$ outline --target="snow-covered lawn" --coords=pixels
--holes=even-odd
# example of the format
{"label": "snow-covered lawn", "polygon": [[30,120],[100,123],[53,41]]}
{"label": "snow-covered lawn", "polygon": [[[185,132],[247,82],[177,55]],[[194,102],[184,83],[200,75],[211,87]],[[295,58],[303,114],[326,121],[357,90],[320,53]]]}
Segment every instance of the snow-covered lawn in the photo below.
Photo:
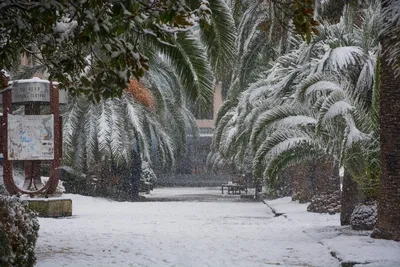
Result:
{"label": "snow-covered lawn", "polygon": [[203,194],[216,197],[214,202],[209,196],[206,202],[198,201],[121,203],[99,198],[84,197],[77,195],[64,195],[73,199],[73,217],[61,219],[50,219],[40,218],[40,236],[37,243],[36,252],[39,267],[75,266],[180,266],[184,267],[197,266],[314,266],[339,266],[339,261],[330,254],[332,250],[338,253],[337,257],[347,260],[356,259],[359,263],[372,257],[374,261],[381,260],[377,266],[400,266],[400,244],[395,242],[375,240],[362,236],[349,236],[351,231],[340,231],[338,216],[312,214],[305,212],[305,205],[293,203],[287,198],[269,202],[277,211],[286,212],[285,216],[274,217],[267,205],[259,202],[248,202],[226,201],[230,198],[219,198],[218,190],[202,189],[155,189],[152,197],[170,197]]}

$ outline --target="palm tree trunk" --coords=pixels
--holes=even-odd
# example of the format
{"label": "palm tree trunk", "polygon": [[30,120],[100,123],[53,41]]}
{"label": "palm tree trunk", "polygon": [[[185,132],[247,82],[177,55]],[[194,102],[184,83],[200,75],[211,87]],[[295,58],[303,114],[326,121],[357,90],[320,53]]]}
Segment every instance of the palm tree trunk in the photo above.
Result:
{"label": "palm tree trunk", "polygon": [[325,5],[325,9],[323,13],[321,14],[322,18],[328,20],[331,24],[337,23],[339,22],[341,17],[343,14],[343,9],[346,3],[346,1],[344,0],[329,0]]}
{"label": "palm tree trunk", "polygon": [[350,225],[350,223],[351,215],[356,205],[361,202],[362,196],[357,184],[352,178],[349,172],[345,170],[343,179],[343,183],[341,197],[341,208],[340,219],[341,225]]}
{"label": "palm tree trunk", "polygon": [[309,202],[311,199],[314,193],[311,186],[310,167],[311,165],[309,161],[305,161],[307,162],[300,163],[290,166],[284,171],[283,175],[292,181],[292,191],[293,189],[292,196],[293,200],[297,200],[301,203]]}
{"label": "palm tree trunk", "polygon": [[[400,38],[395,36],[385,36],[385,38],[381,38],[382,51],[381,64],[380,111],[380,131],[381,153],[381,194],[378,203],[378,215],[377,224],[375,229],[371,236],[375,238],[379,238],[390,239],[400,241],[400,100],[400,77],[395,77],[393,69],[388,62],[389,56],[387,52],[389,49],[388,41],[392,38],[389,37]],[[382,9],[390,6],[390,1],[386,0],[382,0]]]}

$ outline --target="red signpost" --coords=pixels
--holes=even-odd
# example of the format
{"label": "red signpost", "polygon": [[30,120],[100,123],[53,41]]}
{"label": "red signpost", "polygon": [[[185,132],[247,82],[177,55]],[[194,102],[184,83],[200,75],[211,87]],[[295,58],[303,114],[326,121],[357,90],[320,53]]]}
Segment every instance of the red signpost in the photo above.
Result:
{"label": "red signpost", "polygon": [[[61,121],[59,109],[59,92],[58,85],[50,81],[49,85],[49,96],[43,93],[43,88],[28,87],[28,91],[40,91],[30,95],[31,99],[27,95],[22,95],[22,99],[18,99],[21,95],[17,95],[14,100],[13,91],[13,87],[7,90],[2,93],[3,105],[3,115],[1,123],[1,128],[2,140],[1,145],[4,158],[3,165],[3,176],[4,184],[8,192],[13,195],[19,193],[32,195],[39,194],[51,195],[55,192],[59,182],[60,174],[61,151],[62,143],[61,137],[62,133],[61,127]],[[43,187],[37,188],[41,185],[40,170],[41,160],[24,160],[25,168],[25,180],[23,188],[18,187],[15,183],[13,177],[12,164],[13,160],[10,159],[9,150],[9,117],[12,113],[12,102],[24,103],[25,107],[25,116],[34,115],[40,115],[40,104],[45,104],[49,103],[50,107],[50,112],[53,116],[54,123],[53,130],[54,139],[53,144],[54,151],[53,153],[54,157],[50,162],[50,172],[48,181]],[[40,83],[47,83],[49,82],[38,79],[33,82]],[[24,82],[22,80],[16,82]]]}

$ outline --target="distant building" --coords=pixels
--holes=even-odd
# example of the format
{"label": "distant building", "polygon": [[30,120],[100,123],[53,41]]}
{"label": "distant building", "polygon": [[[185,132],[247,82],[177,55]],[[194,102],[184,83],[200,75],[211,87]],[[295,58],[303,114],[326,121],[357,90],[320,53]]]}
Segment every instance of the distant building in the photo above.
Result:
{"label": "distant building", "polygon": [[214,123],[218,113],[219,109],[221,106],[223,101],[222,98],[222,89],[220,84],[219,84],[215,87],[214,94],[213,104],[212,113],[212,118],[205,118],[207,119],[198,118],[196,121],[197,125],[200,129],[200,133],[211,134],[212,134],[214,126]]}
{"label": "distant building", "polygon": [[231,174],[221,172],[215,173],[207,165],[207,155],[210,153],[215,121],[218,111],[222,104],[222,90],[220,85],[217,85],[214,92],[213,107],[211,112],[196,120],[196,123],[199,128],[199,137],[187,136],[187,150],[186,157],[181,162],[177,162],[174,171],[169,173],[162,173],[158,174],[158,178],[157,185],[162,186],[218,186],[231,180]]}

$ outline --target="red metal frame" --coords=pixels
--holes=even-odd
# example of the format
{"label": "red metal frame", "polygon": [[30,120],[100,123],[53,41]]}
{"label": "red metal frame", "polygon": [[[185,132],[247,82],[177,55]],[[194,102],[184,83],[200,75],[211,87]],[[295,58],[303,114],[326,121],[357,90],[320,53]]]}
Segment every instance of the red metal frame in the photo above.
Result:
{"label": "red metal frame", "polygon": [[[35,194],[53,194],[56,190],[60,178],[61,144],[62,143],[61,136],[62,132],[61,127],[61,121],[59,109],[59,92],[58,85],[54,85],[50,80],[50,111],[54,116],[54,158],[50,164],[50,173],[48,182],[43,187],[36,190],[27,190],[31,187],[32,183],[36,184],[41,183],[40,176],[40,160],[25,161],[25,182],[23,188],[19,188],[14,181],[12,171],[12,161],[8,159],[8,115],[12,113],[12,94],[11,90],[8,90],[3,93],[3,116],[0,130],[2,134],[2,142],[1,146],[3,150],[4,161],[3,162],[3,176],[4,184],[8,192],[13,195],[18,193],[34,195]],[[27,112],[30,113],[34,113],[38,114],[39,107],[38,104],[33,104],[33,108]]]}

